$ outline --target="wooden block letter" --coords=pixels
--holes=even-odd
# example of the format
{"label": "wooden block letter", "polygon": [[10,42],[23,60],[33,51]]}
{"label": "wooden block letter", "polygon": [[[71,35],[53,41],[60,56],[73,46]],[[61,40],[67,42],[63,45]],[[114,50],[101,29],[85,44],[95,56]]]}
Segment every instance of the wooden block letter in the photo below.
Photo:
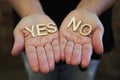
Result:
{"label": "wooden block letter", "polygon": [[47,28],[48,33],[53,33],[57,32],[57,29],[56,24],[52,23],[48,23],[47,26],[48,30]]}
{"label": "wooden block letter", "polygon": [[46,27],[45,26],[47,25],[43,24],[37,24],[36,27],[37,31],[37,35],[40,36],[47,35],[48,34],[46,30]]}
{"label": "wooden block letter", "polygon": [[72,24],[73,26],[73,31],[77,31],[77,30],[79,27],[81,23],[81,19],[77,24],[76,26],[76,21],[75,17],[72,17],[72,18],[67,26],[69,28]]}
{"label": "wooden block letter", "polygon": [[34,30],[34,25],[32,25],[32,30],[31,30],[27,27],[25,27],[25,31],[26,30],[31,33],[32,36],[35,37]]}

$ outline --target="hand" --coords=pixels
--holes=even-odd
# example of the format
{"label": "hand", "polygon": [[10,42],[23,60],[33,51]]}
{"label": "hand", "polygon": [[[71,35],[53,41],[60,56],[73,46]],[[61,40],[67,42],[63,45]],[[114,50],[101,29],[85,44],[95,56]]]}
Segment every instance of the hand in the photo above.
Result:
{"label": "hand", "polygon": [[[64,20],[61,25],[60,30],[60,47],[61,55],[61,59],[66,61],[67,64],[75,66],[80,64],[82,68],[86,68],[89,65],[91,58],[93,48],[97,54],[102,54],[103,50],[102,38],[103,36],[104,31],[103,26],[97,16],[97,15],[90,11],[83,9],[80,10],[75,10],[69,13],[67,17]],[[90,24],[92,27],[92,33],[90,35],[86,36],[84,36],[79,33],[79,28],[77,31],[73,31],[73,27],[71,24],[69,29],[68,27],[67,27],[72,17],[75,17],[76,19],[76,26],[80,20],[82,21],[79,27],[80,29],[81,25],[86,24]],[[88,29],[83,29],[83,31],[85,31]]]}
{"label": "hand", "polygon": [[[29,15],[21,19],[21,20],[16,27],[14,31],[14,36],[15,40],[14,45],[12,51],[12,55],[16,56],[17,55],[25,48],[26,54],[31,67],[34,72],[38,72],[39,70],[44,73],[48,73],[48,72],[53,70],[54,68],[55,62],[58,62],[60,60],[60,56],[59,43],[58,31],[54,33],[50,34],[48,32],[48,34],[43,36],[39,36],[33,37],[29,31],[25,30],[25,26],[26,27],[29,29],[33,28],[32,27],[32,25],[41,24],[45,24],[54,23],[49,17],[45,15],[33,14],[31,15]],[[34,33],[36,29],[36,28],[35,26],[34,29]],[[36,34],[35,32],[34,36]]]}

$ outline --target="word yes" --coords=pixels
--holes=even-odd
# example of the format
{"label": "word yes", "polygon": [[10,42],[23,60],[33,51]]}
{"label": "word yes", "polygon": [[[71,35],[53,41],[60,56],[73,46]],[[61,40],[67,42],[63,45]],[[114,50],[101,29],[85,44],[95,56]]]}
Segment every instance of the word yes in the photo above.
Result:
{"label": "word yes", "polygon": [[[53,23],[49,23],[46,25],[47,24],[42,24],[32,25],[32,29],[30,29],[27,27],[25,27],[25,31],[26,30],[31,33],[32,36],[34,37],[38,36],[42,36],[53,33],[57,32],[57,28],[55,24]],[[36,35],[36,33],[37,33],[37,34]]]}

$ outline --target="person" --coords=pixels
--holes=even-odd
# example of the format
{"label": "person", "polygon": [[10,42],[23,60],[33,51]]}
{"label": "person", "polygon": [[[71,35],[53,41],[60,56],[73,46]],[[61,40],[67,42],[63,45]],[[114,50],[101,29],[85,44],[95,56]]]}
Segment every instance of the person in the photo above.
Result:
{"label": "person", "polygon": [[[37,1],[39,0],[24,0],[20,1],[16,0],[9,0],[9,2],[17,13],[17,17],[16,18],[16,13],[14,13],[15,24],[16,26],[14,30],[14,39],[15,37],[14,45],[12,51],[12,55],[14,56],[18,55],[24,50],[23,54],[22,52],[23,59],[25,62],[26,68],[28,72],[30,80],[75,80],[93,80],[94,78],[95,71],[99,62],[102,53],[111,50],[113,47],[114,43],[111,25],[111,15],[112,11],[111,8],[115,2],[118,0],[67,0],[63,1],[59,0],[60,1],[54,0],[46,0],[48,1],[43,0]],[[76,27],[80,27],[84,25],[89,25],[87,29],[87,27],[83,28],[83,32],[87,32],[90,28],[92,32],[88,35],[81,35],[79,31],[81,30]],[[19,16],[20,21],[15,19],[18,19],[18,14]],[[72,21],[71,25],[67,25]],[[53,29],[49,29],[51,28],[51,25]],[[73,28],[70,26],[73,25]],[[86,69],[87,70],[82,70],[82,69]],[[57,27],[58,29],[55,28]],[[48,73],[46,74],[43,73]]]}

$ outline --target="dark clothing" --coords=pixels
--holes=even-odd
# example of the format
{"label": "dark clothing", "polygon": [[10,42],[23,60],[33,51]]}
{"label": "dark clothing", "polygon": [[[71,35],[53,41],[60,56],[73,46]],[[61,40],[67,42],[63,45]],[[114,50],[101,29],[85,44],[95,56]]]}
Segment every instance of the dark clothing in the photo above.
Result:
{"label": "dark clothing", "polygon": [[[53,21],[57,24],[58,28],[65,17],[66,17],[68,13],[74,9],[76,7],[80,0],[63,0],[65,1],[61,0],[41,0],[41,2],[43,9],[48,16],[53,20],[55,20]],[[104,27],[105,31],[103,39],[104,49],[105,52],[107,52],[111,50],[114,46],[114,41],[112,29],[112,23],[111,25],[112,21],[112,8],[111,8],[99,16],[100,19]],[[16,25],[20,19],[19,17],[18,19],[18,15],[14,12],[14,17],[13,15],[15,24]],[[99,56],[96,54],[94,52],[92,58],[96,59],[100,57],[101,56]]]}

